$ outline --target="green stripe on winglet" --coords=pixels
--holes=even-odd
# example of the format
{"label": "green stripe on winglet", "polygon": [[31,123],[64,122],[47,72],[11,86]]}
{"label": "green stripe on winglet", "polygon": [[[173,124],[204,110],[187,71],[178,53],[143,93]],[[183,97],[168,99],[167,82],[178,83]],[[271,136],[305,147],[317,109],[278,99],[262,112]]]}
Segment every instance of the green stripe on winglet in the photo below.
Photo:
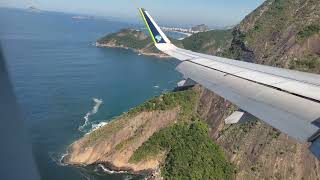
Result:
{"label": "green stripe on winglet", "polygon": [[139,8],[139,11],[144,21],[147,28],[152,39],[155,44],[156,44],[156,41],[150,28],[147,22],[143,12],[141,8]]}

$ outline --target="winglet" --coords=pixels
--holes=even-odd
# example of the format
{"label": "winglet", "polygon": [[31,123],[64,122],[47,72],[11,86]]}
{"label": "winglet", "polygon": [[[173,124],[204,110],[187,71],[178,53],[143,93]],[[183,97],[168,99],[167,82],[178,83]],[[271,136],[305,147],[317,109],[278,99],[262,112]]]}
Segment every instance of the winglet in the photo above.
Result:
{"label": "winglet", "polygon": [[144,9],[143,8],[139,8],[139,11],[142,17],[149,32],[152,39],[156,46],[160,44],[171,44],[170,40],[167,37],[160,28],[155,22],[148,12]]}

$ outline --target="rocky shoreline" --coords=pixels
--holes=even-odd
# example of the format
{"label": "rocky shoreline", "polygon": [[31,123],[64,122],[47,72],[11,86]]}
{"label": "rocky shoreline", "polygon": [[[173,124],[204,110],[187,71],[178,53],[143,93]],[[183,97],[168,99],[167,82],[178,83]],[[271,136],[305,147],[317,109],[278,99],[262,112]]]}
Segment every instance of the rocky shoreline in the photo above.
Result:
{"label": "rocky shoreline", "polygon": [[134,152],[156,132],[163,128],[168,126],[176,120],[179,112],[179,108],[174,108],[174,109],[162,111],[149,111],[151,112],[144,111],[130,116],[124,115],[91,133],[86,135],[69,146],[67,154],[62,160],[62,163],[67,165],[84,167],[89,166],[95,166],[101,164],[108,169],[121,173],[124,172],[135,175],[140,175],[153,177],[157,176],[160,167],[165,157],[165,153],[161,153],[147,160],[144,160],[140,162],[131,162],[130,158]]}
{"label": "rocky shoreline", "polygon": [[131,50],[139,55],[150,56],[157,57],[163,59],[168,59],[173,58],[168,55],[160,52],[158,53],[147,52],[143,49],[135,49],[128,47],[127,47],[123,45],[118,45],[110,43],[104,44],[97,42],[96,42],[95,46],[101,48],[117,48]]}
{"label": "rocky shoreline", "polygon": [[161,175],[161,171],[160,167],[159,167],[152,169],[148,169],[137,171],[136,171],[130,167],[119,167],[115,165],[111,162],[103,162],[92,164],[70,164],[68,163],[66,158],[68,157],[69,153],[69,152],[63,155],[60,163],[64,165],[62,166],[67,166],[83,168],[90,169],[90,167],[100,167],[103,171],[104,173],[109,174],[127,174],[135,176],[142,176],[150,180],[162,180],[163,178]]}

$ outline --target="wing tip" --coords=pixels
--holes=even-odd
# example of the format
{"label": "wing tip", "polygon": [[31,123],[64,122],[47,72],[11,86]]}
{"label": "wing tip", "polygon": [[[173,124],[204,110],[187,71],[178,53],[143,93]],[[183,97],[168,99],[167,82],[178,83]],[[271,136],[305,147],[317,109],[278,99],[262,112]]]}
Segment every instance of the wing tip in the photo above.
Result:
{"label": "wing tip", "polygon": [[139,8],[140,13],[143,19],[148,30],[150,35],[152,38],[155,44],[165,44],[170,43],[170,41],[165,34],[157,24],[148,12],[143,8]]}

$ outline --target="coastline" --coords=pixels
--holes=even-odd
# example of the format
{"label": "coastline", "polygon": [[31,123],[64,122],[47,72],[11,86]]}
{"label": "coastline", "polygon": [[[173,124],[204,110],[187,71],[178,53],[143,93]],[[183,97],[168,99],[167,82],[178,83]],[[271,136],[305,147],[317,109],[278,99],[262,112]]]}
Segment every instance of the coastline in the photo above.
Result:
{"label": "coastline", "polygon": [[[130,117],[131,121],[128,121],[128,117],[120,117],[109,123],[96,129],[94,132],[100,134],[96,131],[108,131],[113,132],[112,136],[105,137],[103,141],[98,144],[90,146],[85,146],[89,139],[95,136],[90,133],[85,135],[84,137],[74,142],[69,146],[66,154],[61,159],[61,164],[64,164],[68,166],[83,167],[87,168],[99,166],[99,164],[103,165],[107,169],[106,173],[116,173],[121,174],[125,173],[135,175],[140,175],[148,177],[160,177],[160,165],[164,158],[165,153],[161,153],[151,159],[145,160],[138,163],[133,163],[129,161],[130,158],[134,152],[156,132],[160,129],[166,127],[171,123],[175,121],[179,112],[179,108],[174,108],[174,109],[163,111],[142,112]],[[120,144],[126,141],[133,137],[139,137],[128,149],[121,149]],[[138,132],[143,127],[149,127],[140,132],[145,136],[134,136],[134,133]],[[109,155],[102,158],[100,154],[110,153]],[[125,125],[119,129],[117,128],[119,124]],[[114,127],[117,131],[113,133]],[[154,122],[158,122],[155,125]]]}
{"label": "coastline", "polygon": [[109,174],[128,174],[132,175],[137,176],[154,177],[157,176],[161,177],[160,172],[160,167],[158,167],[154,169],[148,169],[137,171],[129,167],[119,167],[110,162],[99,162],[92,164],[70,164],[65,162],[65,158],[67,158],[69,154],[69,152],[63,154],[60,161],[60,165],[63,166],[77,167],[86,168],[90,169],[90,167],[97,167],[102,169],[104,173]]}
{"label": "coastline", "polygon": [[96,42],[95,45],[96,47],[103,48],[118,48],[122,49],[131,50],[137,54],[139,55],[150,56],[151,56],[163,59],[170,59],[173,57],[170,57],[170,56],[163,53],[151,53],[143,51],[143,49],[140,50],[127,47],[122,45],[108,44],[102,44],[98,42]]}
{"label": "coastline", "polygon": [[[111,162],[99,162],[92,164],[72,164],[68,163],[66,159],[67,159],[70,154],[69,150],[61,156],[59,163],[60,166],[68,166],[73,167],[90,169],[90,167],[99,168],[101,168],[102,171],[107,174],[126,174],[136,176],[141,176],[145,178],[146,179],[164,179],[161,175],[161,170],[160,166],[156,168],[152,169],[148,169],[137,171],[136,172],[133,168],[127,167],[119,167],[114,164]],[[78,142],[79,141],[74,141],[69,147]]]}

